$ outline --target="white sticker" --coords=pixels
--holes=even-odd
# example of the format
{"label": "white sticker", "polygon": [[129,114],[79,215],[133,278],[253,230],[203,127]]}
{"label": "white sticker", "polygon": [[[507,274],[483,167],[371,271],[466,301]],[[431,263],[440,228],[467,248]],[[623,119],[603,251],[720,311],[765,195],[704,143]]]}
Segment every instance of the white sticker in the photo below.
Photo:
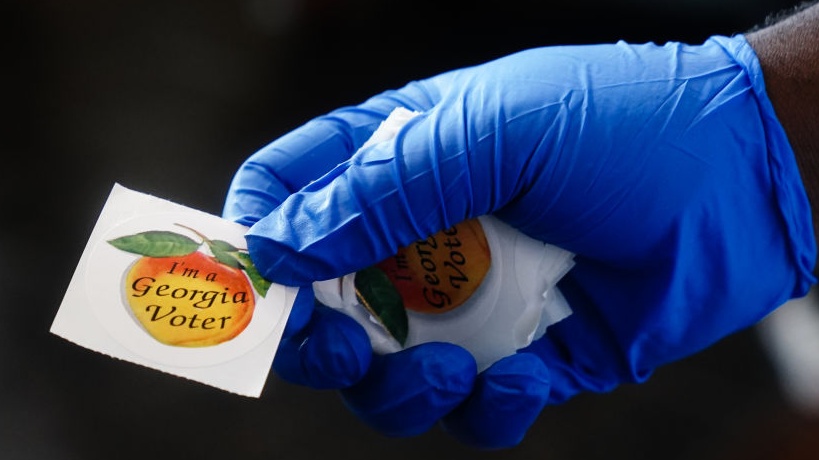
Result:
{"label": "white sticker", "polygon": [[101,213],[51,327],[51,332],[88,349],[245,396],[260,397],[298,289],[269,283],[257,273],[244,247],[245,227],[222,218],[128,189],[116,183]]}

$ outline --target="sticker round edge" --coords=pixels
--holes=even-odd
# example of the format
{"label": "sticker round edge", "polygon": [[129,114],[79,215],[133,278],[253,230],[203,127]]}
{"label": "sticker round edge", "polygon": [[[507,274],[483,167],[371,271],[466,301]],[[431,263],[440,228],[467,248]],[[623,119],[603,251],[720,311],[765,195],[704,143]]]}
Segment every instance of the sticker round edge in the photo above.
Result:
{"label": "sticker round edge", "polygon": [[183,221],[184,225],[194,228],[208,228],[209,239],[221,239],[232,244],[238,239],[242,239],[240,246],[244,245],[243,235],[236,232],[237,224],[193,210],[189,212],[169,212],[139,215],[122,221],[104,230],[91,249],[84,279],[86,294],[97,319],[109,335],[117,342],[131,352],[151,362],[178,367],[205,367],[223,363],[243,355],[258,346],[274,332],[278,323],[284,319],[286,294],[283,286],[272,284],[265,297],[261,297],[254,289],[256,304],[251,321],[241,333],[231,340],[217,345],[205,347],[178,347],[161,343],[148,334],[134,317],[124,297],[123,285],[127,270],[139,256],[116,248],[107,243],[109,239],[150,230],[167,230],[180,231],[175,221]]}

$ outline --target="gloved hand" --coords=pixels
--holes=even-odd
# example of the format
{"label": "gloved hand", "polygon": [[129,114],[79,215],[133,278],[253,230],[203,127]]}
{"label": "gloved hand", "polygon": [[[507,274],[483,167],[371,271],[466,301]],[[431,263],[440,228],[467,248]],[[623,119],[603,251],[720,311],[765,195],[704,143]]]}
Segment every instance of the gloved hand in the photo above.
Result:
{"label": "gloved hand", "polygon": [[[224,216],[252,226],[246,237],[251,255],[264,275],[275,282],[306,287],[274,366],[288,380],[318,388],[340,388],[349,407],[368,424],[387,434],[405,436],[423,432],[438,423],[463,442],[484,448],[517,445],[546,403],[559,403],[581,392],[607,392],[623,382],[643,382],[658,366],[688,356],[755,322],[792,297],[803,296],[815,280],[811,272],[816,255],[809,206],[791,148],[767,98],[758,59],[743,37],[715,37],[700,45],[615,44],[548,47],[523,51],[485,64],[441,74],[316,118],[257,152],[238,171],[227,198]],[[397,249],[466,219],[490,213],[535,238],[576,253],[575,266],[558,286],[574,310],[570,317],[550,327],[543,338],[478,375],[469,354],[454,345],[433,343],[383,356],[372,356],[367,337],[354,321],[325,307],[312,308],[309,283],[350,273],[393,255]],[[391,141],[357,150],[396,105],[420,112]]]}

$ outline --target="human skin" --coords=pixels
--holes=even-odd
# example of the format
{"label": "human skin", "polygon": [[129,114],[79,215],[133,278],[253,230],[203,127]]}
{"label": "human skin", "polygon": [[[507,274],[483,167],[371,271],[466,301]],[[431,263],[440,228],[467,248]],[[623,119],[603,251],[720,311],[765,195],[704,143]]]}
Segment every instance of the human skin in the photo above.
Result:
{"label": "human skin", "polygon": [[[812,210],[812,219],[815,236],[819,230],[819,3],[814,2],[809,6],[802,7],[796,13],[788,15],[770,25],[746,34],[746,38],[757,54],[762,68],[767,91],[776,113],[791,143]],[[819,268],[815,264],[814,273],[819,274]]]}

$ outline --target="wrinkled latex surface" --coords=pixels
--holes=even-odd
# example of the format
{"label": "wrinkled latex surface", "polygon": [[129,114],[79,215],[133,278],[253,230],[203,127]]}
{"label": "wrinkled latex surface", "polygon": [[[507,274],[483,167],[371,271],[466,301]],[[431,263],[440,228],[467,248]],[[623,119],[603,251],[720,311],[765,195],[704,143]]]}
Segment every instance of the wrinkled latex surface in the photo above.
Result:
{"label": "wrinkled latex surface", "polygon": [[[621,383],[645,381],[656,367],[691,354],[755,322],[792,297],[803,296],[814,279],[811,272],[816,253],[807,199],[787,140],[766,94],[759,62],[744,37],[714,37],[700,45],[611,44],[533,49],[412,83],[310,121],[252,155],[236,174],[227,198],[224,216],[252,226],[247,238],[252,258],[270,280],[296,286],[349,273],[392,255],[396,249],[467,218],[491,213],[531,236],[575,253],[575,267],[559,284],[574,312],[521,353],[508,357],[475,377],[467,354],[433,343],[375,359],[361,330],[318,307],[308,319],[312,304],[306,300],[300,317],[306,323],[279,352],[275,366],[284,379],[320,388],[341,388],[351,409],[370,425],[392,436],[419,433],[443,418],[444,429],[466,443],[482,447],[502,447],[517,444],[544,404],[562,402],[580,392],[607,392]],[[421,112],[391,140],[354,153],[396,105]]]}

